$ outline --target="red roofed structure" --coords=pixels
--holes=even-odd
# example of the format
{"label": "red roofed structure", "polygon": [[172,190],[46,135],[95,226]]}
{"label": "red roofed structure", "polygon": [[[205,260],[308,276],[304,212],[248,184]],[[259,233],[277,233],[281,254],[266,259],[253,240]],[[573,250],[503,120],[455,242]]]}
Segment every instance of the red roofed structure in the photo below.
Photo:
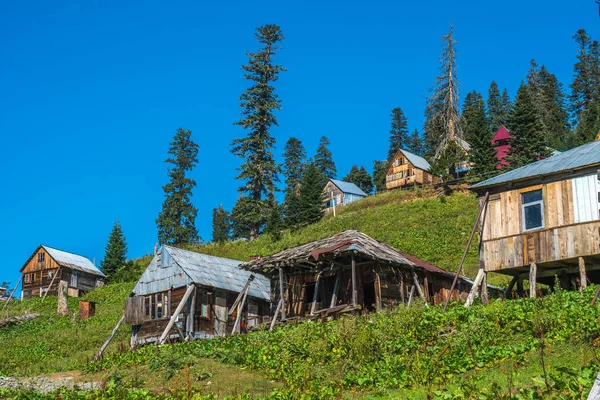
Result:
{"label": "red roofed structure", "polygon": [[502,125],[497,131],[494,136],[492,140],[492,144],[497,151],[496,156],[499,162],[496,168],[500,169],[509,164],[505,159],[509,152],[510,148],[509,139],[512,137],[506,127]]}

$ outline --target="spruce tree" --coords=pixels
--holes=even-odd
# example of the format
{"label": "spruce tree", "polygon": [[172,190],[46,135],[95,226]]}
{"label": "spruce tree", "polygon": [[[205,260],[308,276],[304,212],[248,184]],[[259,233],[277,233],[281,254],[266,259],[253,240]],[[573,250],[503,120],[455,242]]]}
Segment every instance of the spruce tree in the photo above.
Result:
{"label": "spruce tree", "polygon": [[302,178],[303,172],[306,166],[306,152],[304,147],[299,139],[292,137],[286,143],[283,156],[284,160],[282,167],[282,174],[284,175],[286,187],[285,192],[285,203],[290,196],[295,196],[299,185]]}
{"label": "spruce tree", "polygon": [[496,82],[492,81],[488,90],[487,107],[487,115],[490,125],[490,129],[494,134],[502,125],[506,125],[511,106],[510,102],[510,98],[506,89],[504,89],[502,95]]}
{"label": "spruce tree", "polygon": [[579,145],[596,140],[596,138],[600,132],[600,102],[591,102],[584,111],[581,112],[575,135],[576,135],[575,140],[576,144]]}
{"label": "spruce tree", "polygon": [[323,189],[327,180],[319,169],[311,162],[307,167],[300,186],[298,199],[300,206],[299,225],[307,225],[317,222],[322,218],[324,201]]}
{"label": "spruce tree", "polygon": [[578,118],[580,112],[586,109],[589,103],[594,100],[594,93],[595,91],[593,83],[595,79],[592,75],[594,67],[595,61],[590,53],[591,38],[589,37],[584,29],[580,29],[573,37],[578,45],[577,60],[574,66],[574,73],[573,80],[571,84],[571,93],[570,100],[572,116],[574,119]]}
{"label": "spruce tree", "polygon": [[270,235],[274,240],[279,240],[281,236],[281,231],[285,228],[282,214],[283,212],[283,206],[275,202],[270,208],[270,213],[267,220],[265,225],[264,234]]}
{"label": "spruce tree", "polygon": [[542,120],[548,131],[549,135],[548,145],[553,148],[564,151],[572,147],[573,136],[566,104],[566,96],[564,92],[562,83],[542,65],[538,74],[538,83],[541,94],[542,108],[544,110],[542,114]]}
{"label": "spruce tree", "polygon": [[343,180],[346,182],[353,183],[365,192],[365,193],[370,194],[373,189],[373,182],[371,177],[362,165],[360,168],[355,165],[353,165],[349,173]]}
{"label": "spruce tree", "polygon": [[187,177],[186,173],[192,171],[197,162],[198,145],[192,141],[191,136],[192,132],[183,128],[178,128],[168,151],[169,157],[164,161],[173,165],[167,170],[171,181],[163,187],[165,198],[161,211],[156,221],[158,232],[159,241],[164,244],[170,244],[177,245],[195,243],[199,241],[198,231],[195,226],[195,220],[197,213],[197,208],[191,203],[192,191],[196,184],[195,180]]}
{"label": "spruce tree", "polygon": [[514,105],[509,120],[509,124],[511,132],[511,138],[509,142],[511,146],[509,153],[506,159],[510,164],[510,168],[516,168],[549,156],[551,155],[547,143],[547,131],[542,121],[529,89],[527,85],[522,84],[518,90]]}
{"label": "spruce tree", "polygon": [[389,168],[389,160],[373,160],[373,182],[375,189],[377,193],[384,192],[386,189],[386,185],[387,171]]}
{"label": "spruce tree", "polygon": [[214,243],[220,243],[225,242],[230,240],[231,234],[231,229],[230,214],[224,209],[222,204],[217,208],[213,209],[212,224],[212,239]]}
{"label": "spruce tree", "polygon": [[466,94],[462,114],[465,139],[469,142],[471,146],[469,154],[469,159],[473,164],[469,172],[470,175],[479,179],[488,177],[496,171],[498,161],[495,156],[496,152],[492,144],[492,131],[489,130],[490,124],[487,119],[486,115],[485,104],[482,95],[475,91]]}
{"label": "spruce tree", "polygon": [[296,192],[289,194],[286,198],[283,211],[284,215],[283,220],[284,225],[288,228],[292,228],[297,226],[301,224],[301,211],[300,206],[299,195],[300,185],[298,185]]}
{"label": "spruce tree", "polygon": [[240,195],[231,212],[231,220],[232,238],[236,240],[245,239],[251,239],[256,220],[264,215],[269,215],[263,210],[255,208],[256,203],[251,199],[243,195]]}
{"label": "spruce tree", "polygon": [[398,150],[405,148],[408,143],[408,130],[407,119],[403,111],[398,106],[391,111],[391,126],[389,142],[390,142],[388,153],[388,160],[392,160]]}
{"label": "spruce tree", "polygon": [[423,141],[417,129],[415,129],[408,139],[408,143],[406,147],[407,150],[412,153],[416,155],[423,156]]}
{"label": "spruce tree", "polygon": [[330,143],[327,137],[323,136],[320,139],[316,154],[314,158],[314,165],[321,174],[328,178],[335,179],[337,174],[337,171],[335,163],[333,160],[332,154],[328,147]]}
{"label": "spruce tree", "polygon": [[245,160],[239,168],[240,173],[237,178],[245,182],[238,190],[245,195],[244,205],[252,210],[246,217],[252,216],[249,238],[253,239],[257,237],[270,213],[270,206],[274,201],[275,183],[277,179],[278,169],[272,151],[275,145],[275,139],[270,132],[271,127],[278,125],[274,112],[281,108],[279,99],[272,84],[277,81],[279,73],[285,69],[274,63],[273,59],[284,37],[279,26],[269,24],[256,29],[255,36],[262,47],[257,53],[247,52],[249,63],[241,67],[246,73],[244,78],[251,83],[250,87],[240,96],[243,119],[235,123],[248,131],[248,136],[232,141],[232,153]]}
{"label": "spruce tree", "polygon": [[104,274],[110,279],[113,277],[116,272],[126,264],[127,260],[127,246],[126,239],[119,221],[116,221],[114,224],[106,245],[104,258],[101,264],[101,268]]}

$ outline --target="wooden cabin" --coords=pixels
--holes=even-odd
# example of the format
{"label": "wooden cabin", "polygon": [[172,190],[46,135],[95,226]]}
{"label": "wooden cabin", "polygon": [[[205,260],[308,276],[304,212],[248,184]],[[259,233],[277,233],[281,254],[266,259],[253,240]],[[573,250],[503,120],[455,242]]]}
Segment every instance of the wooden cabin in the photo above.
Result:
{"label": "wooden cabin", "polygon": [[186,340],[222,336],[232,333],[237,322],[237,331],[243,331],[242,324],[249,328],[268,320],[270,304],[269,281],[259,274],[252,274],[238,268],[240,261],[202,254],[169,246],[162,246],[140,278],[127,301],[125,311],[125,323],[132,325],[132,346],[139,343],[158,342],[162,343],[166,340]]}
{"label": "wooden cabin", "polygon": [[430,173],[430,164],[423,158],[400,148],[392,160],[386,176],[386,187],[388,190],[398,188],[411,187],[415,186],[430,185],[434,183],[435,179]]}
{"label": "wooden cabin", "polygon": [[481,233],[480,274],[483,278],[489,271],[513,276],[509,292],[516,283],[518,292],[522,293],[523,279],[528,279],[532,288],[530,295],[536,296],[536,281],[553,286],[556,275],[564,288],[586,287],[588,281],[600,283],[600,140],[570,150],[505,173],[471,186],[478,194],[483,208]]}
{"label": "wooden cabin", "polygon": [[[446,301],[454,278],[453,274],[397,250],[358,231],[350,230],[332,236],[282,251],[273,255],[242,264],[242,268],[268,276],[271,280],[272,305],[277,305],[273,312],[275,320],[281,311],[282,320],[307,317],[312,318],[334,316],[340,313],[387,309],[401,303],[411,303],[416,296],[421,296],[429,305]],[[472,283],[464,278],[459,278],[452,300],[465,300]]]}
{"label": "wooden cabin", "polygon": [[331,208],[340,207],[361,199],[368,196],[363,190],[359,188],[356,184],[330,178],[322,192],[326,200],[325,207],[325,211],[328,212]]}
{"label": "wooden cabin", "polygon": [[28,259],[20,271],[22,275],[22,287],[21,298],[45,295],[57,296],[59,283],[63,280],[68,288],[68,295],[72,297],[78,297],[103,285],[106,277],[88,258],[44,245],[40,245]]}

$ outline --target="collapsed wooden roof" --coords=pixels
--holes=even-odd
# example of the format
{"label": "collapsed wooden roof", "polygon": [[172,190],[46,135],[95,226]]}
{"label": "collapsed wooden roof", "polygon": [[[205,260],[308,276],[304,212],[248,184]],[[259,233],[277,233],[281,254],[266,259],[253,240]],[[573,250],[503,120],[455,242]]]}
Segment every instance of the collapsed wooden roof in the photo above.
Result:
{"label": "collapsed wooden roof", "polygon": [[[360,256],[361,261],[370,260],[390,265],[421,268],[426,269],[421,265],[416,263],[389,245],[380,242],[357,230],[348,230],[341,233],[282,251],[270,256],[257,259],[243,264],[239,267],[253,271],[262,271],[282,267],[304,267],[315,268],[322,264],[334,263],[353,254]],[[435,267],[436,272],[448,273]]]}

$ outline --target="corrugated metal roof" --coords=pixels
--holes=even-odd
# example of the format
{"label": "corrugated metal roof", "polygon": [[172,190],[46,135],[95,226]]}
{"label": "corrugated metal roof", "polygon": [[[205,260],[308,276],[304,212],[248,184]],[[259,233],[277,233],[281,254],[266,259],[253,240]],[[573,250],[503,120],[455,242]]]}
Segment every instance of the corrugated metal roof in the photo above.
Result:
{"label": "corrugated metal roof", "polygon": [[430,169],[430,165],[425,159],[406,150],[402,149],[400,150],[412,165],[417,168],[427,171]]}
{"label": "corrugated metal roof", "polygon": [[[159,255],[155,256],[140,278],[133,291],[137,295],[155,293],[183,286],[194,283],[238,293],[242,291],[250,275],[249,272],[238,268],[240,261],[203,254],[164,245],[160,251],[160,266],[157,261]],[[254,273],[255,277],[250,286],[249,296],[270,301],[270,283],[264,276]]]}
{"label": "corrugated metal roof", "polygon": [[529,179],[557,173],[570,170],[578,169],[597,164],[600,164],[600,141],[591,142],[545,159],[535,162],[483,181],[473,185],[469,188],[477,189],[494,186],[509,182]]}
{"label": "corrugated metal roof", "polygon": [[64,251],[53,248],[45,245],[40,246],[45,249],[52,258],[61,266],[105,277],[105,276],[88,258],[78,255]]}
{"label": "corrugated metal roof", "polygon": [[359,195],[366,197],[368,195],[356,185],[353,183],[343,181],[334,179],[330,179],[332,183],[338,187],[342,192],[347,193]]}

